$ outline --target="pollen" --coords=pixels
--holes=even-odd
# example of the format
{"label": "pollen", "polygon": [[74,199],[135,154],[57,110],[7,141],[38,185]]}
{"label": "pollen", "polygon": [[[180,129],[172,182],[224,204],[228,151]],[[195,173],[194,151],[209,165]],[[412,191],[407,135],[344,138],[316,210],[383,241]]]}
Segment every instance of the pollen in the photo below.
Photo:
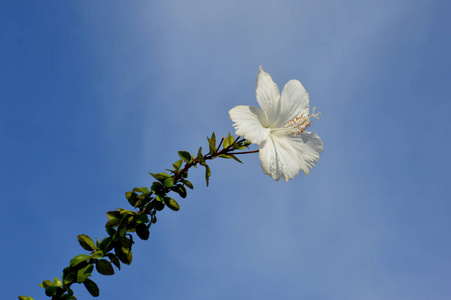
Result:
{"label": "pollen", "polygon": [[304,113],[297,117],[291,120],[284,124],[283,129],[285,129],[285,133],[289,134],[293,136],[297,136],[304,132],[311,126],[313,122],[312,118],[320,119],[319,118],[319,114],[320,116],[321,112],[315,113],[316,107],[314,107],[312,111],[312,114],[308,115],[308,113]]}

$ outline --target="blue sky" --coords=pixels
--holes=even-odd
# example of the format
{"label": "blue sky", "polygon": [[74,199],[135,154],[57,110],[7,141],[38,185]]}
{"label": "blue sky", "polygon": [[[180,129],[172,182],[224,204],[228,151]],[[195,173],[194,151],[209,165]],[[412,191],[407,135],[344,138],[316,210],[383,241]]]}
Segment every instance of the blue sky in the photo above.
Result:
{"label": "blue sky", "polygon": [[[221,136],[234,131],[227,111],[237,105],[256,105],[254,85],[260,64],[281,88],[290,79],[299,79],[310,93],[311,106],[317,106],[323,115],[311,128],[324,140],[324,153],[308,177],[302,173],[289,182],[275,182],[261,171],[258,155],[243,156],[244,166],[231,161],[213,161],[211,184],[206,189],[201,169],[189,173],[195,189],[181,202],[180,212],[162,211],[148,241],[136,241],[133,263],[111,277],[93,276],[100,288],[100,299],[447,299],[451,298],[451,266],[449,158],[451,59],[450,3],[446,1],[164,1],[47,1],[43,3],[17,0],[0,2],[0,181],[3,209],[1,221],[3,288],[0,293],[2,299],[12,299],[22,294],[44,299],[43,291],[37,283],[60,275],[72,257],[83,252],[75,237],[82,233],[103,238],[107,210],[128,206],[123,193],[137,186],[149,186],[153,179],[146,173],[162,171],[177,159],[177,150],[196,151],[199,146],[207,147],[205,136],[214,131]],[[81,286],[74,289],[79,299],[90,298]]]}

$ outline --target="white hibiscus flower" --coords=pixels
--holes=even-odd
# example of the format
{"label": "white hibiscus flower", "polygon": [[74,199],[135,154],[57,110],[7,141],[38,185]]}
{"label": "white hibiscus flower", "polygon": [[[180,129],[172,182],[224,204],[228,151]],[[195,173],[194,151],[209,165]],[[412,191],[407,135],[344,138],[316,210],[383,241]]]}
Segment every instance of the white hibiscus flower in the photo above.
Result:
{"label": "white hibiscus flower", "polygon": [[264,72],[260,66],[256,86],[256,95],[260,108],[249,106],[236,106],[228,112],[238,135],[259,146],[259,155],[263,172],[277,181],[282,178],[286,181],[295,177],[301,168],[307,176],[310,170],[319,159],[319,155],[323,150],[323,143],[316,133],[305,131],[312,124],[311,117],[319,118],[319,114],[314,114],[315,108],[309,116],[309,94],[298,80],[291,80],[285,85],[281,96],[277,87],[269,74]]}

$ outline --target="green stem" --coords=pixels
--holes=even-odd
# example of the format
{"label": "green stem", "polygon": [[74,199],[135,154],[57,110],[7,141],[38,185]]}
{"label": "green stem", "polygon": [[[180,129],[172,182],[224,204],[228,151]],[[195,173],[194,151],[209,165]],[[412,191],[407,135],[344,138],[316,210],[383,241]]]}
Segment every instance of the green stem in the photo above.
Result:
{"label": "green stem", "polygon": [[237,155],[241,154],[245,154],[258,153],[259,151],[260,150],[255,150],[253,151],[241,152],[237,152],[227,153],[230,154]]}
{"label": "green stem", "polygon": [[[210,172],[209,167],[204,161],[211,160],[224,155],[250,154],[259,152],[259,150],[238,152],[232,152],[249,145],[244,138],[238,138],[231,144],[221,150],[220,148],[225,140],[223,136],[217,148],[214,144],[215,151],[204,156],[200,152],[196,158],[184,163],[183,169],[175,168],[171,171],[173,182],[169,185],[162,186],[165,180],[161,179],[153,184],[158,184],[162,187],[156,191],[144,193],[137,195],[134,188],[132,192],[126,192],[127,198],[132,206],[134,205],[131,196],[140,197],[138,201],[144,201],[139,205],[134,207],[139,210],[134,212],[122,209],[108,212],[110,218],[109,222],[116,220],[115,213],[119,214],[122,219],[119,224],[114,222],[106,225],[108,236],[93,248],[92,253],[102,250],[103,256],[97,256],[82,263],[89,267],[89,265],[99,267],[98,261],[110,258],[112,264],[115,259],[119,265],[121,263],[129,264],[132,262],[126,257],[124,262],[124,255],[131,252],[131,245],[134,244],[132,235],[124,233],[135,231],[141,239],[148,239],[149,233],[148,229],[151,225],[156,222],[156,212],[162,210],[166,205],[175,210],[179,209],[177,202],[173,199],[165,195],[172,191],[179,193],[184,199],[186,196],[186,190],[184,186],[188,183],[184,178],[187,178],[187,173],[190,168],[199,164],[203,165]],[[76,277],[69,282],[58,287],[58,291],[51,298],[51,300],[69,299],[67,292],[72,293],[71,286],[78,281]],[[79,272],[81,264],[78,263],[67,267],[63,273],[67,271],[66,275],[63,275],[63,282],[70,272]],[[151,218],[143,224],[142,217],[143,214],[148,214]],[[148,222],[147,231],[147,238],[145,236],[143,226]],[[86,237],[86,235],[79,235],[79,239],[81,246],[86,250],[81,241],[80,236]],[[91,284],[95,285],[96,292],[98,296],[98,289],[93,281],[89,280]],[[104,275],[113,275],[104,273],[100,271],[98,272]],[[178,187],[184,189],[181,191],[176,188]],[[137,232],[140,227],[141,235]],[[211,175],[206,175],[208,186],[208,177]],[[120,249],[125,249],[128,251],[124,252]],[[114,252],[114,258],[110,257]],[[87,290],[94,296],[91,290]],[[127,244],[120,244],[125,241]],[[131,238],[124,236],[129,235]],[[164,201],[163,205],[160,201]],[[140,218],[140,222],[136,221]],[[88,236],[87,238],[93,242]],[[53,289],[49,289],[50,293]],[[117,230],[112,229],[117,227]]]}

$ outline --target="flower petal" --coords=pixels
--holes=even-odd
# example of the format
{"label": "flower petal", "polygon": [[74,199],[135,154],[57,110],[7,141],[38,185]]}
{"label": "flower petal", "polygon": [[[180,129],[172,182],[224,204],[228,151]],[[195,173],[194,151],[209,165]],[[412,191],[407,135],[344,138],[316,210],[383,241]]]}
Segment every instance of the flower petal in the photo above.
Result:
{"label": "flower petal", "polygon": [[270,176],[277,181],[282,178],[286,181],[294,178],[298,173],[301,168],[305,174],[309,175],[309,170],[319,159],[319,155],[323,150],[323,145],[321,139],[314,133],[308,132],[295,137],[284,134],[270,134],[269,138],[260,146],[259,154],[261,162],[261,166],[264,173]]}
{"label": "flower petal", "polygon": [[257,100],[266,115],[266,121],[262,126],[268,126],[275,122],[279,116],[280,106],[280,93],[277,85],[273,81],[271,77],[268,73],[264,72],[261,66],[260,66],[256,84],[256,94]]}
{"label": "flower petal", "polygon": [[229,112],[230,117],[234,123],[233,125],[236,130],[236,135],[243,137],[249,141],[255,144],[259,145],[266,140],[270,132],[270,128],[264,128],[263,125],[266,119],[265,113],[259,108],[250,106],[237,106],[232,109]]}
{"label": "flower petal", "polygon": [[292,146],[297,150],[295,151],[299,154],[300,167],[304,172],[307,176],[309,173],[309,169],[313,167],[319,159],[319,154],[323,152],[323,145],[322,141],[316,133],[312,132],[304,132],[299,135],[294,137],[290,137]]}
{"label": "flower petal", "polygon": [[299,173],[300,167],[299,157],[294,148],[290,145],[289,136],[287,135],[273,135],[271,134],[267,140],[260,146],[259,155],[261,162],[261,166],[264,173],[270,176],[277,181],[282,178],[286,181],[295,177]]}
{"label": "flower petal", "polygon": [[309,109],[309,95],[299,80],[290,80],[284,87],[281,98],[280,103],[280,115],[276,122],[270,124],[272,128],[281,127],[285,125],[289,121],[305,113],[306,113],[308,117]]}

